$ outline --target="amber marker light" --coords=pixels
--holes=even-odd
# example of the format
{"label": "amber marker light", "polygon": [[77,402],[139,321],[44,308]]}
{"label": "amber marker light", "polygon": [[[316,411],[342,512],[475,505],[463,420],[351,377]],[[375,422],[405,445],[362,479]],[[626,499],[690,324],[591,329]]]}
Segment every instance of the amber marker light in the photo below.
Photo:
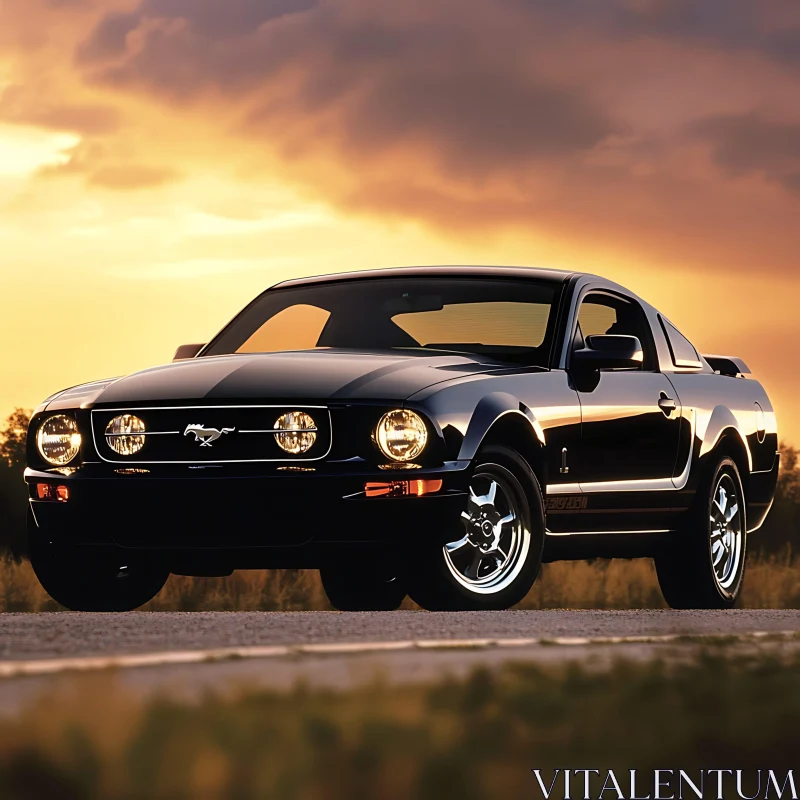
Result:
{"label": "amber marker light", "polygon": [[44,483],[38,483],[36,488],[37,492],[37,496],[39,500],[63,502],[68,502],[69,498],[69,488],[64,485],[56,485]]}
{"label": "amber marker light", "polygon": [[365,484],[365,493],[367,497],[388,496],[392,497],[401,496],[419,496],[440,491],[443,482],[441,479],[422,479],[418,480],[403,480],[384,482],[369,482]]}

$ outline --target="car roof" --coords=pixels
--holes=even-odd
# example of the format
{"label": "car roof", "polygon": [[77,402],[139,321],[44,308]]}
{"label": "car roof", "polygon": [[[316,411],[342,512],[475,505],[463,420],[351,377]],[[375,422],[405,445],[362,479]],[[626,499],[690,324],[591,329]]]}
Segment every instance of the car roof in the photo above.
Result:
{"label": "car roof", "polygon": [[561,270],[515,266],[463,265],[436,265],[434,266],[420,266],[398,267],[347,272],[292,279],[275,284],[271,289],[311,284],[382,277],[447,277],[458,276],[481,277],[509,277],[557,281],[561,282],[583,273]]}

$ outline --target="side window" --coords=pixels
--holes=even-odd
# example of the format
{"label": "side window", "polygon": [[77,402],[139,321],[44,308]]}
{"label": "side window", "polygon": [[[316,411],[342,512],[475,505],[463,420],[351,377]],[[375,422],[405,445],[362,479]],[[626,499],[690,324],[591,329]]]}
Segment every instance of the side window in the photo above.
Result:
{"label": "side window", "polygon": [[585,346],[585,338],[592,335],[625,335],[636,336],[642,344],[644,355],[643,370],[650,371],[655,369],[657,363],[650,325],[644,312],[638,304],[620,297],[602,293],[587,294],[580,306],[573,345],[573,349],[579,349]]}
{"label": "side window", "polygon": [[611,330],[616,326],[618,320],[616,308],[607,304],[599,297],[589,295],[582,304],[579,313],[579,324],[584,338],[593,335],[600,335],[615,332]]}
{"label": "side window", "polygon": [[664,318],[659,316],[662,327],[666,336],[673,363],[676,367],[702,369],[702,363],[696,349],[687,338],[682,335],[673,325]]}

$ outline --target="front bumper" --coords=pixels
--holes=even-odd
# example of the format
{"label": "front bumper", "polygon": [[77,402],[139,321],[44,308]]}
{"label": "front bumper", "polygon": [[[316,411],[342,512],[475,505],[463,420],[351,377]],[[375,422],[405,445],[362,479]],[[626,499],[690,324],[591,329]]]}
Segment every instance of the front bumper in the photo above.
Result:
{"label": "front bumper", "polygon": [[[126,473],[108,465],[87,464],[68,476],[52,471],[26,469],[34,521],[40,532],[52,541],[80,545],[115,545],[132,548],[183,550],[295,550],[305,548],[335,548],[340,545],[447,542],[460,536],[460,513],[465,507],[469,475],[467,462],[451,462],[435,469],[377,471],[360,464],[337,464],[311,472],[235,469],[226,466],[201,468],[173,467]],[[442,480],[440,491],[420,496],[366,497],[365,483],[399,480]],[[38,500],[39,483],[68,487],[68,501]]]}

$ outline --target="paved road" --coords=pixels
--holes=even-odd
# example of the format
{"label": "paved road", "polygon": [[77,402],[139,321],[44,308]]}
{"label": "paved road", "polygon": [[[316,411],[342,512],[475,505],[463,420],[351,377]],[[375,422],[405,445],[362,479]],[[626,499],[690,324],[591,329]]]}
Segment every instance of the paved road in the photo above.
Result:
{"label": "paved road", "polygon": [[101,614],[84,613],[0,614],[0,657],[2,661],[193,650],[216,648],[349,642],[536,637],[541,638],[578,637],[657,636],[675,634],[742,634],[754,632],[800,631],[800,610],[740,610],[721,612],[695,611],[547,611],[440,613],[405,611],[380,613],[292,612],[285,613],[241,612],[216,612]]}

